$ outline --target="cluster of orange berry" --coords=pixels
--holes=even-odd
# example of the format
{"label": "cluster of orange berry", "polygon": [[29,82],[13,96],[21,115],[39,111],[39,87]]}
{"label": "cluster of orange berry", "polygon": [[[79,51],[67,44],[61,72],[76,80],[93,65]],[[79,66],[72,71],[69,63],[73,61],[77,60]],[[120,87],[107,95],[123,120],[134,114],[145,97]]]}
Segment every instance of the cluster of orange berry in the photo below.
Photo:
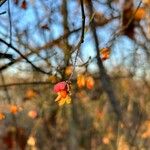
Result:
{"label": "cluster of orange berry", "polygon": [[[9,112],[14,115],[15,115],[19,112],[22,111],[23,108],[19,106],[13,104],[13,105],[8,106],[8,107],[6,105],[6,110],[4,111],[7,111],[7,107],[8,108],[8,112]],[[38,112],[35,110],[30,110],[27,115],[29,115],[27,116],[33,119],[37,118],[38,116]],[[1,112],[0,115],[0,120],[2,120],[6,118],[6,117],[5,113]]]}

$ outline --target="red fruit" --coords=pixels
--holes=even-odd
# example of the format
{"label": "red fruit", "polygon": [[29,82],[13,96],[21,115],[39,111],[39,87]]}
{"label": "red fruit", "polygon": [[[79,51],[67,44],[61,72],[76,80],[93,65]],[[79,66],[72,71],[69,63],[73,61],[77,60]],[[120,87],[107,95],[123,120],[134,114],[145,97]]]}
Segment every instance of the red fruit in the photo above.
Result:
{"label": "red fruit", "polygon": [[67,83],[64,81],[57,83],[54,87],[54,92],[58,93],[59,92],[63,90],[67,90]]}

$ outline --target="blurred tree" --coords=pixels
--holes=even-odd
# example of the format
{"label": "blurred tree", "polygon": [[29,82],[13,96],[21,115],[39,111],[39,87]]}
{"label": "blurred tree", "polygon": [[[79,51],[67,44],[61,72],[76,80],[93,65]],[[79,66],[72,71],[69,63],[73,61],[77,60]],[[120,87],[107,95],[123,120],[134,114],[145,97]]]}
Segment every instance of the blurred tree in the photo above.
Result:
{"label": "blurred tree", "polygon": [[150,48],[149,50],[150,30],[150,2],[147,0],[102,0],[61,0],[57,1],[49,0],[0,0],[0,47],[2,51],[0,53],[0,71],[1,76],[0,85],[0,149],[6,150],[17,149],[27,150],[32,149],[46,150],[53,149],[72,150],[76,149],[95,150],[112,150],[143,149],[148,150],[150,146],[149,121],[150,105],[149,100],[150,96],[149,91],[150,88],[149,77],[150,64],[149,66]]}

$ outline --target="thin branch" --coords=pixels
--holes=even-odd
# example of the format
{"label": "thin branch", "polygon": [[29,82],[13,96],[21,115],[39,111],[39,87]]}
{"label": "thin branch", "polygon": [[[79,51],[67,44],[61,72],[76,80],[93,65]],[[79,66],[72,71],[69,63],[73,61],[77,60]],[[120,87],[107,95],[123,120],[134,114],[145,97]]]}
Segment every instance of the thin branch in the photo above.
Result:
{"label": "thin branch", "polygon": [[[99,77],[100,77],[103,89],[105,90],[108,96],[110,102],[118,119],[118,120],[122,121],[122,114],[120,105],[116,97],[111,84],[110,79],[106,72],[101,59],[100,57],[99,48],[99,43],[97,34],[94,20],[93,18],[90,25],[91,25],[91,30],[93,35],[94,41],[96,51],[96,55],[97,63],[99,68],[100,74],[99,72]],[[89,7],[89,11],[91,17],[93,14],[93,5],[91,1],[90,2]]]}
{"label": "thin branch", "polygon": [[126,30],[134,19],[135,15],[137,12],[142,3],[142,1],[140,1],[136,9],[131,17],[125,26],[124,26],[120,29],[116,30],[118,31],[113,31],[115,32],[111,35],[112,39],[111,37],[107,44],[108,46],[106,47],[111,47],[113,45],[114,39],[116,39],[119,35],[120,37],[120,34]]}
{"label": "thin branch", "polygon": [[6,14],[6,11],[4,11],[0,13],[0,15]]}
{"label": "thin branch", "polygon": [[70,81],[73,76],[75,70],[78,54],[79,56],[80,47],[81,45],[84,41],[85,27],[85,14],[84,9],[83,0],[80,0],[81,6],[82,20],[81,36],[80,40],[76,47],[75,46],[75,50],[77,50],[77,52],[75,57],[74,66],[73,64],[73,69],[72,73],[69,78],[68,81]]}
{"label": "thin branch", "polygon": [[47,72],[34,65],[30,60],[26,57],[17,49],[11,44],[8,43],[2,39],[0,39],[0,42],[4,43],[6,45],[11,48],[16,52],[24,59],[36,70],[42,73],[46,74],[50,74],[50,72]]}
{"label": "thin branch", "polygon": [[[65,35],[60,36],[59,38],[49,42],[44,45],[40,47],[34,48],[28,48],[31,49],[32,52],[30,52],[23,55],[26,57],[26,58],[30,56],[30,55],[34,55],[33,54],[38,52],[44,49],[50,48],[56,45],[60,42],[62,42],[60,41],[66,38],[70,35],[81,30],[81,26],[80,28],[75,29],[69,32],[64,34]],[[6,69],[16,63],[22,60],[22,57],[20,57],[16,59],[1,67],[0,66],[0,71],[2,71]]]}
{"label": "thin branch", "polygon": [[0,2],[0,8],[4,3],[8,0],[2,0],[1,4]]}
{"label": "thin branch", "polygon": [[9,34],[10,38],[9,36],[10,40],[10,45],[12,42],[12,26],[11,15],[10,4],[10,0],[8,0],[8,12],[9,24],[9,28],[10,36]]}
{"label": "thin branch", "polygon": [[11,83],[0,85],[0,88],[9,87],[16,86],[20,86],[33,85],[49,85],[53,83],[46,81],[47,82],[43,81],[37,81],[35,82],[25,82],[15,83]]}

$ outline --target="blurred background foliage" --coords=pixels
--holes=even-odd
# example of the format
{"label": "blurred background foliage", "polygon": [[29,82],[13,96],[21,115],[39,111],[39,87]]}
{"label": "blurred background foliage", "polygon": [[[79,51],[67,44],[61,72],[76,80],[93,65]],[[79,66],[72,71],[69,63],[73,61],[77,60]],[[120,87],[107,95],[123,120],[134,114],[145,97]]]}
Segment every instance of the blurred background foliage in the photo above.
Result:
{"label": "blurred background foliage", "polygon": [[[85,32],[84,43],[80,46],[78,52],[75,48],[80,39],[82,27],[82,17],[80,0],[1,0],[0,3],[0,101],[0,150],[150,150],[150,120],[149,116],[150,110],[150,78],[149,74],[150,68],[149,64],[150,48],[150,0],[140,0],[83,0],[85,15]],[[99,74],[99,69],[97,62],[96,54],[92,32],[89,24],[94,20],[99,42],[99,56],[103,62],[105,70],[110,79],[112,85],[112,89],[116,96],[120,106],[123,119],[119,121],[110,102],[109,93],[103,87],[102,80]],[[59,82],[68,80],[71,75],[71,103],[60,106],[55,101],[57,95],[52,88]],[[91,18],[89,11],[92,3],[93,9],[93,14]],[[78,56],[76,61],[76,54],[79,52]]]}

